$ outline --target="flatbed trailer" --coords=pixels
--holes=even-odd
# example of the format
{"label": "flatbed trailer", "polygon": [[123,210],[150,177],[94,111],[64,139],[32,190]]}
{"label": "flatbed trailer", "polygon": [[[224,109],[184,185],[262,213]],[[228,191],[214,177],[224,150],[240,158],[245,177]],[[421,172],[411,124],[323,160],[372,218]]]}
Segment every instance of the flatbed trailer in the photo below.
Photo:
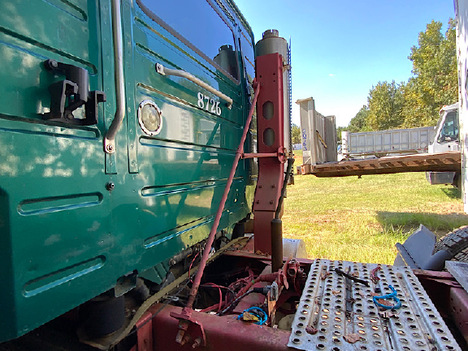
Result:
{"label": "flatbed trailer", "polygon": [[370,159],[350,160],[346,160],[313,165],[302,165],[302,174],[312,174],[318,177],[330,177],[351,176],[355,175],[360,176],[374,174],[386,174],[406,172],[440,171],[455,172],[460,172],[461,168],[461,152],[446,152],[431,154],[417,154],[398,156],[390,156]]}

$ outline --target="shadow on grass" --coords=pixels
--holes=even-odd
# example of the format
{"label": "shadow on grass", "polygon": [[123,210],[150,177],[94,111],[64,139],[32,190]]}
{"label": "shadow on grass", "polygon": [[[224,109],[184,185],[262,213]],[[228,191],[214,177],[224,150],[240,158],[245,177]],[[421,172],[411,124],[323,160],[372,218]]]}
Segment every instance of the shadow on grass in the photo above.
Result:
{"label": "shadow on grass", "polygon": [[452,187],[454,188],[443,188],[442,191],[450,198],[456,199],[460,199],[461,197],[461,193],[460,189],[456,188]]}
{"label": "shadow on grass", "polygon": [[468,224],[468,215],[460,214],[438,214],[432,213],[398,212],[377,212],[377,219],[382,226],[387,231],[401,231],[402,233],[411,234],[422,224],[435,233],[437,237],[441,237],[456,228]]}

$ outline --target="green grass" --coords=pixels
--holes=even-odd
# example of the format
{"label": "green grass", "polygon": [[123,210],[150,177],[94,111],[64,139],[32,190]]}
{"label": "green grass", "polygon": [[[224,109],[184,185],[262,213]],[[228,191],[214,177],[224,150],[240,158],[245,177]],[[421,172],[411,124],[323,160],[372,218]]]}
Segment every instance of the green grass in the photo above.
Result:
{"label": "green grass", "polygon": [[284,237],[300,239],[305,241],[309,258],[322,258],[338,260],[391,264],[396,256],[395,242],[403,242],[422,223],[440,237],[455,228],[468,224],[468,216],[463,213],[463,204],[460,198],[460,192],[451,186],[432,186],[426,181],[424,173],[399,174],[364,176],[360,180],[356,177],[328,178],[319,178],[309,175],[295,175],[295,185],[288,187],[283,223]]}
{"label": "green grass", "polygon": [[294,156],[295,160],[294,165],[295,167],[300,166],[302,165],[303,161],[303,150],[294,150]]}

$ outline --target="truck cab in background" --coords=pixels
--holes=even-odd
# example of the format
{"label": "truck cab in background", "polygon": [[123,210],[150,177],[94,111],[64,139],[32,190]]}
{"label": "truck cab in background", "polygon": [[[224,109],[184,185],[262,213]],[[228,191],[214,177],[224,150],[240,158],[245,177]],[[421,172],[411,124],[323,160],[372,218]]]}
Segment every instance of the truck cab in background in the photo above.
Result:
{"label": "truck cab in background", "polygon": [[[437,124],[435,132],[434,139],[430,144],[427,152],[431,154],[452,151],[460,151],[459,138],[459,117],[458,115],[459,105],[458,101],[457,103],[443,107],[440,111],[440,118]],[[461,179],[460,172],[440,172],[430,171],[425,173],[427,180],[432,184],[451,184],[459,188]]]}

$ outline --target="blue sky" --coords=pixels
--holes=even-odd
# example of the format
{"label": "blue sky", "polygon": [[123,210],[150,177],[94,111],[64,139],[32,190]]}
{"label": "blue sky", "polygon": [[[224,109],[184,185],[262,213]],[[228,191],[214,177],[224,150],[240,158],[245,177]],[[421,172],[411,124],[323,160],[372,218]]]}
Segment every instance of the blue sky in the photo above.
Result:
{"label": "blue sky", "polygon": [[[279,30],[281,36],[292,41],[293,93],[293,102],[310,96],[314,98],[317,111],[325,115],[335,115],[337,119],[337,126],[346,126],[363,105],[367,104],[367,97],[370,89],[380,81],[406,81],[411,75],[412,64],[408,57],[412,46],[417,44],[418,33],[425,30],[426,24],[433,20],[442,22],[444,32],[450,17],[454,17],[453,0],[336,0],[332,1],[302,0],[234,0],[252,27],[257,42],[260,38],[264,30],[272,28]],[[293,103],[293,122],[299,124],[299,106]]]}

